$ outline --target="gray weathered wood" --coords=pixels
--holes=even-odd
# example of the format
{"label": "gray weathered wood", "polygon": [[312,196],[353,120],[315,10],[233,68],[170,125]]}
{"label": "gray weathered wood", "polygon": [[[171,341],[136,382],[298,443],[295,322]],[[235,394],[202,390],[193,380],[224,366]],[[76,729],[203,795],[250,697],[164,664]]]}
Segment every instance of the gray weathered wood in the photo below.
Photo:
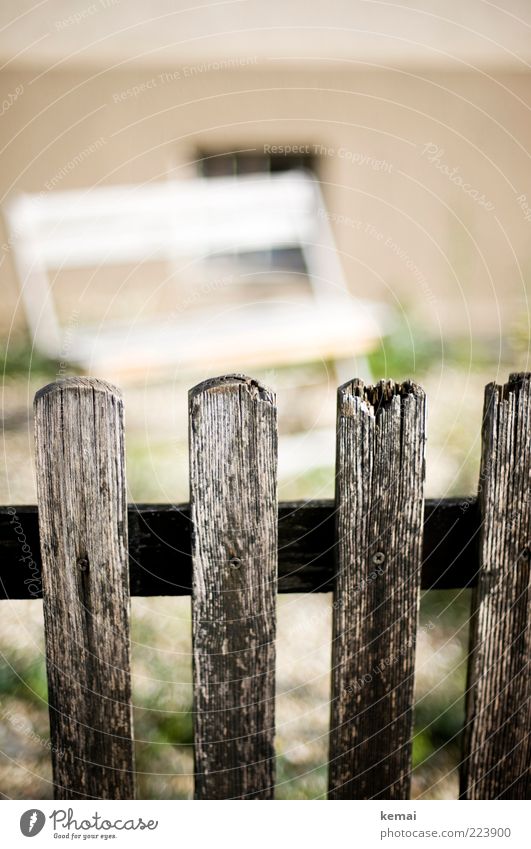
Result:
{"label": "gray weathered wood", "polygon": [[513,374],[505,386],[488,385],[485,394],[482,455],[479,489],[481,518],[478,585],[474,591],[468,676],[464,753],[461,776],[461,797],[469,799],[529,799],[531,791],[531,679],[529,667],[531,648],[531,590],[530,586],[531,518],[531,375]]}
{"label": "gray weathered wood", "polygon": [[329,766],[329,798],[408,799],[410,789],[412,713],[416,629],[421,572],[425,425],[425,396],[421,388],[412,383],[395,384],[383,381],[372,387],[356,380],[341,386],[338,392],[336,491],[337,527],[337,574],[333,608],[332,694]]}
{"label": "gray weathered wood", "polygon": [[277,507],[276,478],[277,446],[275,396],[255,381],[236,374],[204,382],[190,391],[190,497],[193,532],[192,537],[193,583],[192,591],[195,718],[194,737],[196,774],[195,795],[201,799],[238,798],[273,798],[274,778],[275,612],[277,585]]}
{"label": "gray weathered wood", "polygon": [[[191,595],[191,529],[189,505],[130,504],[128,508],[130,589],[132,596],[174,596]],[[278,593],[327,592],[333,589],[334,575],[335,503],[331,500],[279,502],[278,523],[279,536]],[[477,537],[479,530],[476,498],[425,499],[422,582],[422,589],[443,589],[462,588],[474,585],[477,577]],[[0,507],[0,600],[40,598],[40,563],[37,506]]]}
{"label": "gray weathered wood", "polygon": [[127,799],[134,797],[134,774],[129,645],[129,603],[127,537],[127,510],[125,480],[122,401],[118,391],[103,381],[85,378],[71,378],[53,383],[38,392],[35,399],[36,461],[49,700],[55,794],[58,799],[90,798]]}

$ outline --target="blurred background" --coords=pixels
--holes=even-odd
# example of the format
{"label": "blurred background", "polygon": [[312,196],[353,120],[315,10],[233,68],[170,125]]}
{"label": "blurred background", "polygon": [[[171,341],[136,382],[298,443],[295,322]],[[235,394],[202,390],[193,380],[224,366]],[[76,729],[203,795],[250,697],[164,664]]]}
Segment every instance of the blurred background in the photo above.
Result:
{"label": "blurred background", "polygon": [[[31,403],[38,386],[71,373],[94,374],[120,384],[125,397],[129,499],[134,502],[179,503],[188,500],[187,389],[206,377],[234,369],[258,377],[277,391],[280,433],[279,498],[333,498],[336,386],[348,377],[414,379],[425,387],[429,402],[426,493],[430,498],[471,494],[477,489],[483,386],[528,366],[529,334],[528,286],[531,261],[531,11],[524,0],[396,3],[372,0],[318,4],[241,0],[193,5],[178,1],[4,0],[0,14],[1,220],[0,250],[3,455],[0,467],[0,504],[35,503]],[[146,798],[187,798],[192,792],[190,619],[187,599],[133,599],[133,676],[140,794]],[[278,737],[278,798],[320,798],[325,795],[330,655],[330,597],[316,595],[279,598]],[[422,601],[421,620],[437,627],[419,632],[414,790],[418,798],[456,797],[469,608],[468,593],[427,592]],[[7,798],[51,797],[41,603],[3,601],[0,620],[0,792]]]}

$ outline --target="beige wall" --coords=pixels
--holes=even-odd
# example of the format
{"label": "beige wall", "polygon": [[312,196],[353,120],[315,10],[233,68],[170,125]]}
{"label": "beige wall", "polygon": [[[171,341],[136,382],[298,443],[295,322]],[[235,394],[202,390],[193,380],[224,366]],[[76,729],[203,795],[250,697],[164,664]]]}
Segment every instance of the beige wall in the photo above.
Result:
{"label": "beige wall", "polygon": [[[20,72],[0,75],[2,101],[22,86],[23,90],[2,116],[3,144],[0,196],[3,200],[20,190],[47,191],[46,184],[66,188],[105,183],[153,180],[190,173],[197,147],[262,148],[264,144],[321,145],[328,149],[317,156],[318,166],[349,284],[355,294],[381,298],[406,310],[437,333],[496,334],[501,324],[505,333],[525,310],[531,254],[531,224],[516,198],[526,194],[531,206],[531,165],[527,142],[531,136],[531,74],[516,74],[395,72],[350,70],[348,64],[308,64],[307,69],[282,67],[248,56],[239,69],[220,70],[207,66],[143,69],[136,72]],[[2,332],[11,324],[18,296],[8,247],[1,250]],[[468,188],[484,198],[481,204],[440,170],[457,168]],[[431,163],[424,148],[428,143],[445,151]],[[62,177],[61,170],[77,157],[83,160]],[[22,328],[25,321],[19,311],[14,326]]]}

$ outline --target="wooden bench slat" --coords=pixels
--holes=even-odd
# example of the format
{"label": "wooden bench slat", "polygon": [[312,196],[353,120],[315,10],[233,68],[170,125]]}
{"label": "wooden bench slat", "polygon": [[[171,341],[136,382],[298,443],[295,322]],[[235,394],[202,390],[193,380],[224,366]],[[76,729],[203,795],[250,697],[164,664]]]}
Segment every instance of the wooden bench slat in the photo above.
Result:
{"label": "wooden bench slat", "polygon": [[479,489],[481,518],[478,585],[474,590],[467,691],[467,705],[461,778],[461,797],[468,799],[528,799],[531,792],[531,677],[529,667],[531,652],[531,589],[530,585],[531,527],[531,375],[513,374],[503,387],[491,383],[486,389],[482,441],[482,456]]}
{"label": "wooden bench slat", "polygon": [[35,399],[36,461],[48,683],[54,785],[56,799],[129,799],[134,797],[134,771],[129,644],[129,602],[125,471],[122,400],[117,390],[101,380],[82,378],[71,378],[51,384],[38,392]]}
{"label": "wooden bench slat", "polygon": [[275,397],[255,381],[236,374],[204,382],[190,391],[190,499],[193,528],[192,539],[193,580],[192,593],[194,696],[195,796],[200,799],[241,798],[272,798],[274,789],[274,726],[277,565],[277,441]]}
{"label": "wooden bench slat", "polygon": [[415,642],[421,574],[425,424],[425,398],[423,390],[413,383],[395,384],[383,381],[373,387],[354,380],[338,389],[336,492],[337,526],[337,573],[333,609],[332,688],[329,766],[329,797],[335,799],[409,799],[410,784]]}

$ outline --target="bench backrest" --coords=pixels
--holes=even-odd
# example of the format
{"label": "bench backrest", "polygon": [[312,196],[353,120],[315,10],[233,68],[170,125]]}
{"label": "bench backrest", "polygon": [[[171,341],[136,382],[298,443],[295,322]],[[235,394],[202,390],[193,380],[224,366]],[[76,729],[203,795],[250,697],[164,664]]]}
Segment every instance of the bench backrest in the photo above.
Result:
{"label": "bench backrest", "polygon": [[51,272],[146,262],[203,259],[213,254],[260,251],[296,247],[302,251],[312,292],[317,299],[345,298],[347,288],[317,179],[307,171],[291,171],[280,174],[176,180],[139,185],[99,186],[85,189],[17,195],[4,208],[21,292],[33,340],[38,349],[50,356],[61,357],[62,331],[55,302]]}

